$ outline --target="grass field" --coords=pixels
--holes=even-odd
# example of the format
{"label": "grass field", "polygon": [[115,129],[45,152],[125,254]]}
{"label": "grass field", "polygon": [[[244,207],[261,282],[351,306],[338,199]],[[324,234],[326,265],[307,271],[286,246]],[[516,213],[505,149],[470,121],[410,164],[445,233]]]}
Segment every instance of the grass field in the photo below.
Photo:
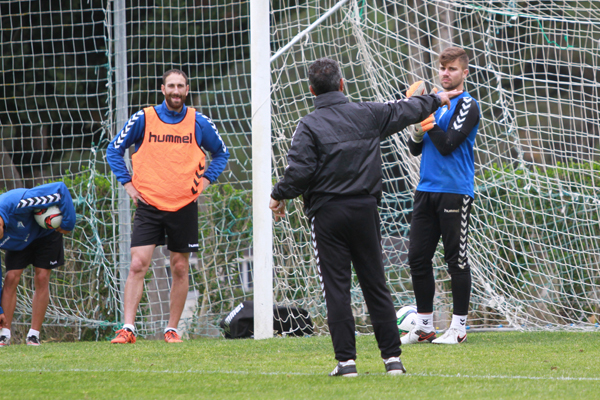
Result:
{"label": "grass field", "polygon": [[138,340],[135,345],[112,345],[106,342],[46,343],[39,347],[13,345],[0,349],[0,397],[7,399],[100,399],[109,398],[132,399],[332,399],[336,398],[365,399],[600,399],[600,333],[536,332],[504,332],[500,333],[470,333],[467,344],[457,346],[423,345],[403,346],[402,359],[408,371],[405,376],[386,376],[373,336],[358,336],[357,341],[359,378],[331,378],[326,375],[335,367],[330,337],[282,338],[259,341],[249,340],[197,339],[175,345],[157,341]]}

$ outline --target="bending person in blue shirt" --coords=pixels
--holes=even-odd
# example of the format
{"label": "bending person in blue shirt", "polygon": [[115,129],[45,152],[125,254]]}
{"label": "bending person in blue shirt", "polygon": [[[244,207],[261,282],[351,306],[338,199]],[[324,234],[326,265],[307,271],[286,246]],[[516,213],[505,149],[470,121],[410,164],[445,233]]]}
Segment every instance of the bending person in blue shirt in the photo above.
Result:
{"label": "bending person in blue shirt", "polygon": [[[75,226],[76,215],[71,196],[65,184],[60,182],[41,185],[32,189],[15,189],[0,195],[0,248],[5,250],[6,278],[2,289],[0,274],[1,305],[0,310],[1,329],[0,334],[0,346],[10,345],[11,326],[16,304],[17,287],[24,269],[30,264],[34,266],[34,280],[35,290],[32,303],[31,328],[27,336],[27,345],[40,345],[39,335],[49,301],[49,281],[52,270],[64,264],[63,234],[68,234]],[[34,213],[39,209],[46,208],[54,205],[58,206],[62,215],[61,225],[55,229],[44,229],[34,220]],[[4,311],[4,319],[1,318]]]}
{"label": "bending person in blue shirt", "polygon": [[[471,273],[467,255],[467,243],[470,212],[474,196],[474,159],[473,148],[479,125],[480,115],[478,104],[468,93],[464,92],[451,100],[451,105],[442,107],[419,125],[408,140],[408,148],[414,156],[421,155],[420,180],[415,193],[410,232],[410,240],[408,257],[417,307],[417,322],[415,327],[401,339],[402,344],[419,343],[457,344],[466,341],[466,321],[469,308],[471,285]],[[435,292],[435,283],[432,260],[441,235],[444,248],[444,255],[450,276],[453,299],[453,317],[450,327],[440,338],[436,338],[433,322],[433,303]],[[463,49],[451,47],[444,50],[439,57],[439,76],[444,91],[463,90],[465,78],[468,74],[468,57]]]}

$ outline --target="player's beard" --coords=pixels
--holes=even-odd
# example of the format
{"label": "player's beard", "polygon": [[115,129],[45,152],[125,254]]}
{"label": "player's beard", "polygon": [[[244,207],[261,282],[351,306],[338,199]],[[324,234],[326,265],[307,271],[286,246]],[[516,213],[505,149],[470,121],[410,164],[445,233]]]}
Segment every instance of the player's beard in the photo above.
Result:
{"label": "player's beard", "polygon": [[442,87],[444,90],[445,91],[449,91],[454,90],[462,84],[462,81],[460,80],[456,82],[452,81],[452,79],[449,79],[451,80],[445,82],[441,82]]}
{"label": "player's beard", "polygon": [[[171,95],[165,96],[165,99],[170,109],[174,110],[178,110],[180,111],[185,103],[185,101],[187,96],[184,94],[180,94],[182,95],[175,96]],[[173,97],[178,97],[180,101],[179,102],[175,102],[173,101]]]}

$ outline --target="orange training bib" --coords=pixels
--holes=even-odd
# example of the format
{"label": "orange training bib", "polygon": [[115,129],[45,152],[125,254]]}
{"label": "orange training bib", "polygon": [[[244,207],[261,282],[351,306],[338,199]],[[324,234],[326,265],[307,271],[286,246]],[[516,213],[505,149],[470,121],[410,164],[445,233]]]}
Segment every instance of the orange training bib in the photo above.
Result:
{"label": "orange training bib", "polygon": [[187,112],[183,120],[176,124],[169,124],[161,121],[153,107],[144,108],[145,116],[145,132],[143,141],[138,150],[132,157],[134,187],[138,190],[149,204],[163,211],[176,211],[195,200],[198,196],[200,180],[203,175],[205,166],[205,154],[197,143],[195,136],[195,109],[187,107]]}

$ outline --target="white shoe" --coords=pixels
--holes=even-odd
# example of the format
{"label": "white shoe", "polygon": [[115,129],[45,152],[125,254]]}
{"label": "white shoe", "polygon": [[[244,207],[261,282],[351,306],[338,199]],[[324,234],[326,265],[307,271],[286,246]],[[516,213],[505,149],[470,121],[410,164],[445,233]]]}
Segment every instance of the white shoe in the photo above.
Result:
{"label": "white shoe", "polygon": [[466,332],[462,332],[455,328],[451,327],[440,337],[432,341],[432,343],[437,344],[459,344],[467,341],[467,337]]}
{"label": "white shoe", "polygon": [[436,337],[435,331],[430,332],[426,332],[419,330],[414,326],[407,334],[401,337],[401,344],[429,343],[433,341]]}
{"label": "white shoe", "polygon": [[355,361],[353,360],[348,360],[344,362],[340,361],[329,375],[330,376],[354,377],[358,376]]}
{"label": "white shoe", "polygon": [[10,343],[10,338],[9,338],[6,336],[2,335],[1,337],[0,335],[0,347],[4,347],[9,345]]}
{"label": "white shoe", "polygon": [[386,369],[386,373],[389,375],[401,375],[407,372],[406,371],[406,370],[402,363],[402,362],[399,357],[392,357],[387,359],[383,359],[384,364]]}

